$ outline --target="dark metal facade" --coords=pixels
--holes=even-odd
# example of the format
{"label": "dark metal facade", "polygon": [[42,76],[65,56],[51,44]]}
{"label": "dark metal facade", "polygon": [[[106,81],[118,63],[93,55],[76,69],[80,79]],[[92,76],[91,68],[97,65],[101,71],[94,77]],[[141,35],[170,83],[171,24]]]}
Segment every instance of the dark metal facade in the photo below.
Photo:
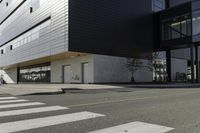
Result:
{"label": "dark metal facade", "polygon": [[153,20],[152,1],[148,0],[86,0],[69,0],[69,51],[87,52],[88,53],[101,54],[123,56],[140,56],[146,53],[152,52],[154,43],[154,33]]}

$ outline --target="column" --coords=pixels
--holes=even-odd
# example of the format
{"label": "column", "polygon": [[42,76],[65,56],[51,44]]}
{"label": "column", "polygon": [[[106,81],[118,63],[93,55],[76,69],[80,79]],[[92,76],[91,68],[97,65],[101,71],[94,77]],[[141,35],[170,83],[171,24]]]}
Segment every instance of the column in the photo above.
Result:
{"label": "column", "polygon": [[196,60],[195,58],[196,62],[196,82],[199,83],[200,82],[199,77],[199,49],[197,48],[199,48],[196,44],[195,49],[195,56]]}
{"label": "column", "polygon": [[194,83],[195,82],[194,73],[194,46],[191,46],[190,50],[191,64],[191,82]]}
{"label": "column", "polygon": [[166,53],[166,57],[167,67],[168,81],[169,82],[171,82],[171,50],[167,50]]}

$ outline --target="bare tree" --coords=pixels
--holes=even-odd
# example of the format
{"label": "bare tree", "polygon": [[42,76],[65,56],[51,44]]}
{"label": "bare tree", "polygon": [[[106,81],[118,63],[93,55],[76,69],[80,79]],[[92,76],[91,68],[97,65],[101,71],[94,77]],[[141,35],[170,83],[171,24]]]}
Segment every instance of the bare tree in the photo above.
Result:
{"label": "bare tree", "polygon": [[141,67],[143,63],[142,64],[141,60],[132,58],[128,58],[127,61],[126,66],[129,70],[131,73],[131,82],[135,82],[134,75],[134,74],[138,69],[139,68]]}

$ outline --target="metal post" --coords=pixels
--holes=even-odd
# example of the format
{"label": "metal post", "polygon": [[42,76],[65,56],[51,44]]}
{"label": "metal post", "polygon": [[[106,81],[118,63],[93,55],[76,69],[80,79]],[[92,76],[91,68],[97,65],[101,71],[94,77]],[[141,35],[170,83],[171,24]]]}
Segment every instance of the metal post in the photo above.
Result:
{"label": "metal post", "polygon": [[167,67],[168,81],[169,82],[173,81],[171,79],[171,50],[167,50],[166,53],[166,57]]}
{"label": "metal post", "polygon": [[20,69],[21,68],[17,67],[17,84],[19,84],[20,80]]}
{"label": "metal post", "polygon": [[198,84],[200,80],[199,79],[199,49],[198,48],[200,47],[196,46],[195,47],[195,56],[196,60],[195,58],[196,62],[196,81]]}
{"label": "metal post", "polygon": [[191,46],[190,50],[191,62],[191,82],[194,83],[195,82],[194,73],[194,46]]}

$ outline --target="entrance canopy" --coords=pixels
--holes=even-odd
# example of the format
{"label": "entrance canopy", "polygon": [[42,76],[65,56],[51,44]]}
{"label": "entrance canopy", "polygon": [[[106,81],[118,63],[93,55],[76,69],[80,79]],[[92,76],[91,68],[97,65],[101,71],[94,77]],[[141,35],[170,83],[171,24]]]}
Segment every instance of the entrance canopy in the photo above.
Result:
{"label": "entrance canopy", "polygon": [[200,42],[200,1],[198,0],[193,0],[193,1],[165,10],[158,13],[159,27],[160,34],[159,37],[159,44],[161,49],[171,49],[189,47],[192,45],[197,44]]}

